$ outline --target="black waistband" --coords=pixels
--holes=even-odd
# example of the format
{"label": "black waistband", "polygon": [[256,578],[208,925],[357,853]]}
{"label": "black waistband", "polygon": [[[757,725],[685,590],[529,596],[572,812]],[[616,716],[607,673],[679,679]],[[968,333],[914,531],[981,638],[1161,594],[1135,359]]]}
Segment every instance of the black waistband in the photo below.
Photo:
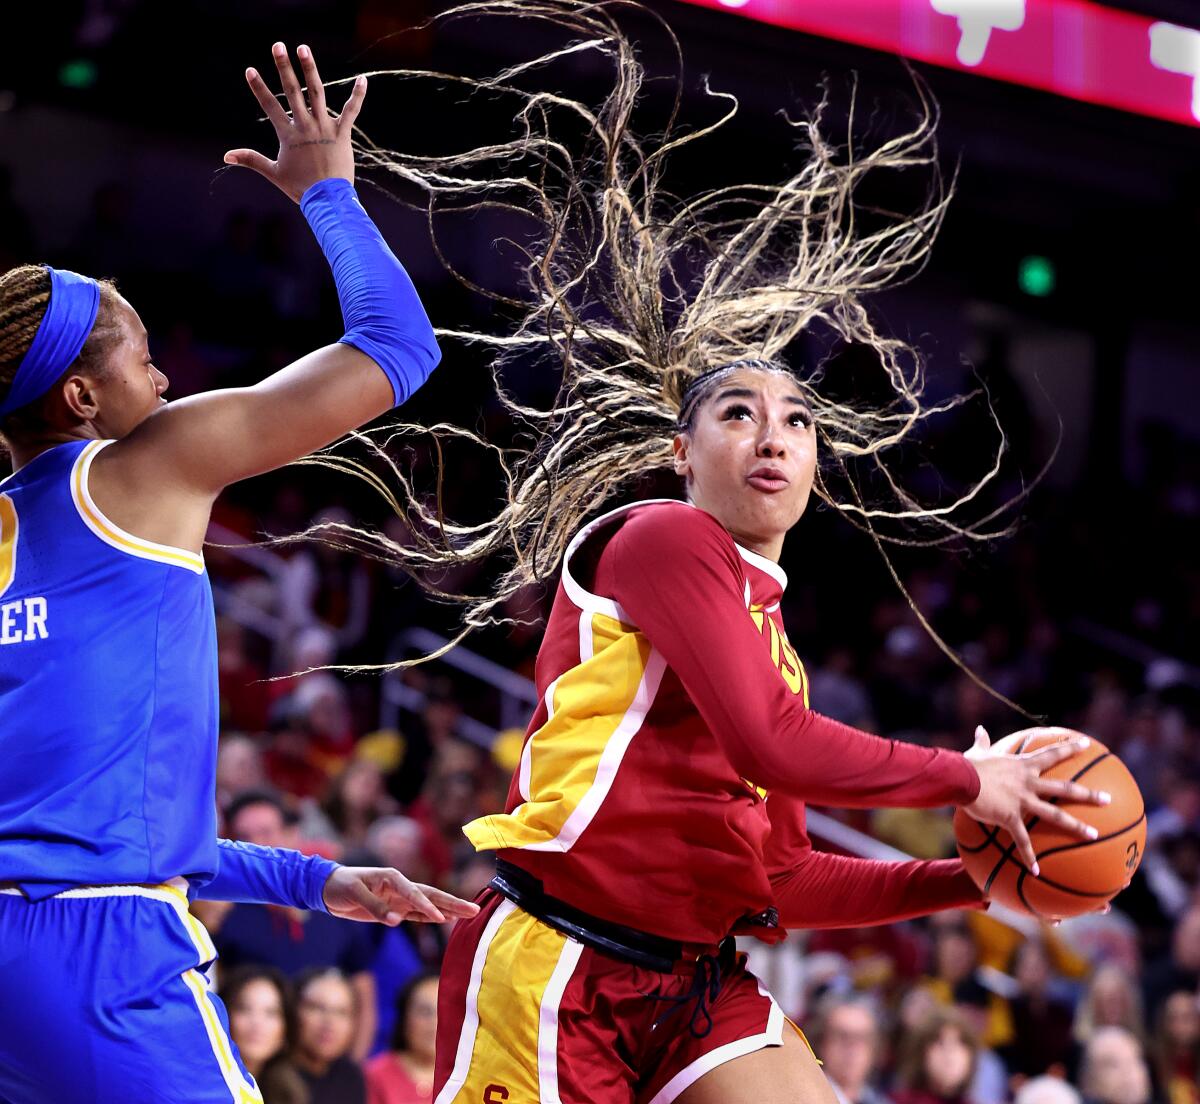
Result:
{"label": "black waistband", "polygon": [[670,973],[683,956],[683,944],[592,916],[545,893],[541,881],[515,865],[498,858],[496,873],[489,885],[522,909],[553,928],[585,945],[617,957],[630,963],[663,973]]}

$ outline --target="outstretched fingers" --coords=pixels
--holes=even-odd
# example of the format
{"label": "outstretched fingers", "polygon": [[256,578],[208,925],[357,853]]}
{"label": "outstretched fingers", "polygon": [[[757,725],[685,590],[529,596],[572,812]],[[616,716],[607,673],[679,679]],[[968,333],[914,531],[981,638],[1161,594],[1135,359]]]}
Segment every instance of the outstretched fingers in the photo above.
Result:
{"label": "outstretched fingers", "polygon": [[1082,784],[1063,779],[1052,779],[1038,778],[1037,791],[1042,798],[1103,806],[1111,803],[1112,799],[1111,794],[1106,791],[1091,789]]}
{"label": "outstretched fingers", "polygon": [[1098,838],[1098,830],[1066,812],[1061,807],[1040,799],[1028,803],[1027,812],[1036,816],[1042,821],[1059,828],[1070,834],[1083,839],[1093,840]]}
{"label": "outstretched fingers", "polygon": [[474,917],[479,911],[479,905],[459,898],[445,891],[426,885],[418,885],[433,905],[437,907],[444,915],[465,918]]}
{"label": "outstretched fingers", "polygon": [[1085,735],[1076,738],[1049,745],[1031,752],[1022,753],[1020,757],[1035,768],[1039,774],[1068,759],[1091,746],[1092,741]]}
{"label": "outstretched fingers", "polygon": [[305,45],[299,45],[296,51],[304,77],[308,98],[312,113],[318,122],[325,120],[328,116],[323,84],[317,69],[314,57],[310,48]]}
{"label": "outstretched fingers", "polygon": [[290,124],[288,117],[276,97],[267,86],[260,73],[255,68],[251,67],[246,70],[246,78],[252,92],[266,116],[275,128],[278,135],[282,138]]}
{"label": "outstretched fingers", "polygon": [[365,97],[367,85],[367,78],[360,74],[354,81],[351,92],[338,118],[339,122],[339,131],[345,128],[353,127],[363,103]]}
{"label": "outstretched fingers", "polygon": [[272,53],[285,95],[291,108],[293,120],[298,123],[309,113],[307,104],[284,43],[276,42],[272,48]]}
{"label": "outstretched fingers", "polygon": [[1021,816],[1016,816],[1006,826],[1013,840],[1020,861],[1036,876],[1039,872],[1036,853],[1025,824]]}

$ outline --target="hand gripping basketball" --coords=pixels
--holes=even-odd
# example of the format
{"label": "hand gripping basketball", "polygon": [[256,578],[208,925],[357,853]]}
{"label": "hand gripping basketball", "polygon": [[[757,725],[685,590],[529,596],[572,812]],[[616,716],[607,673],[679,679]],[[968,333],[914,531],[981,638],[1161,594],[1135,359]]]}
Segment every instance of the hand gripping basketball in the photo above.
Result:
{"label": "hand gripping basketball", "polygon": [[[1039,872],[1037,858],[1026,824],[1030,817],[1036,817],[1082,839],[1095,839],[1097,830],[1050,802],[1055,799],[1098,805],[1109,804],[1111,795],[1069,780],[1042,778],[1044,773],[1089,746],[1090,738],[1063,728],[1046,727],[1013,734],[993,746],[985,729],[981,725],[976,729],[974,746],[965,754],[979,773],[980,790],[975,802],[964,808],[967,814],[980,822],[1002,828],[1011,835],[1019,858],[1036,876]],[[1052,741],[1032,751],[1014,751],[1015,741],[1024,740],[1028,743],[1035,739]]]}
{"label": "hand gripping basketball", "polygon": [[[976,803],[957,812],[954,824],[958,851],[968,873],[988,898],[1049,921],[1093,911],[1106,911],[1108,901],[1128,885],[1140,861],[1145,842],[1144,802],[1128,769],[1102,743],[1065,728],[1038,728],[1016,733],[990,747],[984,733],[969,754],[981,775],[981,793]],[[1006,800],[1020,797],[1023,786],[1040,796],[1024,799],[1026,811],[1017,822],[997,816]],[[1009,760],[1009,768],[995,761],[1000,755]]]}

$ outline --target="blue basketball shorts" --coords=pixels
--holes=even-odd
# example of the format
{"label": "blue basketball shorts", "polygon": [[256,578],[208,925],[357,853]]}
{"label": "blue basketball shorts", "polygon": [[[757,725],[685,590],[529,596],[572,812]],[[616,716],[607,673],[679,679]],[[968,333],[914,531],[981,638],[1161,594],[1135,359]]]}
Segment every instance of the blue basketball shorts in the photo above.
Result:
{"label": "blue basketball shorts", "polygon": [[206,930],[188,911],[186,894],[172,885],[79,887],[35,903],[15,889],[0,889],[0,1104],[260,1104],[263,1098],[230,1039],[227,1014],[221,1001],[210,989],[207,973],[217,955]]}

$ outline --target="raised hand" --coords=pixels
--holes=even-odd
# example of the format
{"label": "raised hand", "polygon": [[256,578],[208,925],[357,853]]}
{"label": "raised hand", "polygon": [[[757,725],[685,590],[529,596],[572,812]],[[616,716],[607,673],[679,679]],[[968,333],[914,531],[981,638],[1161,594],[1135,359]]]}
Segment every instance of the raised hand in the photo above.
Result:
{"label": "raised hand", "polygon": [[280,144],[276,161],[253,149],[235,149],[224,154],[225,163],[249,168],[263,175],[297,203],[310,185],[322,179],[340,177],[354,182],[354,165],[351,132],[365,97],[367,78],[358,76],[340,115],[332,115],[326,105],[324,90],[311,50],[302,44],[296,50],[307,88],[307,101],[283,42],[276,42],[271,50],[290,112],[286,112],[255,68],[246,69],[246,78],[251,90],[274,128]]}
{"label": "raised hand", "polygon": [[412,883],[394,868],[368,868],[339,866],[328,878],[322,895],[330,914],[351,920],[383,923],[393,927],[405,920],[442,922],[448,917],[468,918],[478,913],[478,906],[433,887]]}
{"label": "raised hand", "polygon": [[1110,795],[1067,780],[1043,779],[1041,774],[1089,745],[1087,737],[1066,740],[1029,752],[1010,754],[1008,748],[1015,737],[1060,734],[1067,730],[1052,728],[1027,730],[1004,739],[992,746],[987,731],[980,726],[976,729],[974,746],[965,754],[975,767],[980,779],[980,792],[975,802],[964,810],[978,821],[1003,827],[1013,837],[1020,859],[1036,876],[1039,872],[1036,857],[1025,823],[1028,818],[1035,816],[1081,838],[1095,838],[1097,831],[1050,802],[1055,799],[1101,805],[1110,803]]}

